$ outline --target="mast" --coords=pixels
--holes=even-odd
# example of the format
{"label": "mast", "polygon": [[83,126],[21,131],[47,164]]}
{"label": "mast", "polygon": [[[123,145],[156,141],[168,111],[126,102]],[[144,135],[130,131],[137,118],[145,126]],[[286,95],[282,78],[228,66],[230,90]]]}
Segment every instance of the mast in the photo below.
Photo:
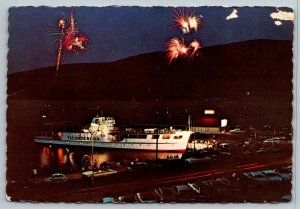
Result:
{"label": "mast", "polygon": [[191,118],[189,114],[188,117],[188,131],[191,131]]}

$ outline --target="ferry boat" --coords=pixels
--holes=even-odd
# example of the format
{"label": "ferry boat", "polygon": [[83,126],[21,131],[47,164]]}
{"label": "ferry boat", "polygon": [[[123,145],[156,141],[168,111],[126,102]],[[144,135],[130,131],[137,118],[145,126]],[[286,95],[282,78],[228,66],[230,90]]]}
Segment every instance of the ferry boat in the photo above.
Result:
{"label": "ferry boat", "polygon": [[58,132],[52,136],[36,135],[34,139],[36,143],[54,145],[78,146],[85,147],[116,149],[136,150],[174,152],[178,152],[182,153],[185,152],[190,137],[193,132],[188,130],[175,129],[171,127],[162,129],[154,128],[136,129],[138,128],[127,128],[123,131],[119,130],[115,125],[115,119],[112,117],[95,116],[92,120],[88,129],[84,129],[80,132]]}

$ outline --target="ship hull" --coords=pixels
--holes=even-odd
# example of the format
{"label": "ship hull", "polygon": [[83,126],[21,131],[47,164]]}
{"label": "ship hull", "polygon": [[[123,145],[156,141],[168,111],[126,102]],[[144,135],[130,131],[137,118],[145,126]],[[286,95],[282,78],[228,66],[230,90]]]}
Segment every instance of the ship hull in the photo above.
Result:
{"label": "ship hull", "polygon": [[35,142],[41,144],[53,145],[64,146],[87,147],[99,148],[106,149],[130,150],[145,151],[156,151],[156,150],[160,152],[171,152],[184,153],[186,150],[186,144],[176,143],[158,143],[154,142],[150,143],[149,142],[145,143],[133,142],[98,142],[86,141],[62,140],[58,140],[54,139],[51,137],[35,137]]}

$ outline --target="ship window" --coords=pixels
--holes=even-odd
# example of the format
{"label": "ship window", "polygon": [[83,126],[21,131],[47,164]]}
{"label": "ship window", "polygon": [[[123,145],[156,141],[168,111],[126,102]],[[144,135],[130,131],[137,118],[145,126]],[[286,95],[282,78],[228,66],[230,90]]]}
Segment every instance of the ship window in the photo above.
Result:
{"label": "ship window", "polygon": [[146,139],[147,137],[147,135],[140,135],[134,134],[130,134],[126,137],[129,138],[133,138]]}
{"label": "ship window", "polygon": [[159,137],[159,135],[155,134],[157,135],[152,135],[152,139],[158,139]]}
{"label": "ship window", "polygon": [[99,124],[100,123],[99,119],[96,119],[95,122],[95,124]]}
{"label": "ship window", "polygon": [[174,135],[174,139],[180,139],[184,136],[180,135],[176,135],[175,137]]}
{"label": "ship window", "polygon": [[168,134],[164,134],[162,138],[165,139],[170,139],[170,135]]}

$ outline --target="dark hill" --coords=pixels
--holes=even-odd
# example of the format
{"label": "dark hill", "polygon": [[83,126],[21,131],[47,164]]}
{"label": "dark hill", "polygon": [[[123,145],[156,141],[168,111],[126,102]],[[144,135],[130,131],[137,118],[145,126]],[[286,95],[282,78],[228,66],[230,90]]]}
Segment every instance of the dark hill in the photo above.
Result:
{"label": "dark hill", "polygon": [[254,40],[244,42],[203,48],[193,60],[179,60],[169,65],[163,52],[159,52],[139,55],[111,63],[77,64],[62,65],[59,71],[59,75],[55,77],[55,67],[51,67],[12,74],[8,76],[8,99],[60,100],[116,100],[173,99],[171,100],[210,98],[233,98],[237,99],[242,97],[259,98],[275,98],[290,101],[292,97],[292,77],[293,73],[292,56],[292,43],[288,41]]}

